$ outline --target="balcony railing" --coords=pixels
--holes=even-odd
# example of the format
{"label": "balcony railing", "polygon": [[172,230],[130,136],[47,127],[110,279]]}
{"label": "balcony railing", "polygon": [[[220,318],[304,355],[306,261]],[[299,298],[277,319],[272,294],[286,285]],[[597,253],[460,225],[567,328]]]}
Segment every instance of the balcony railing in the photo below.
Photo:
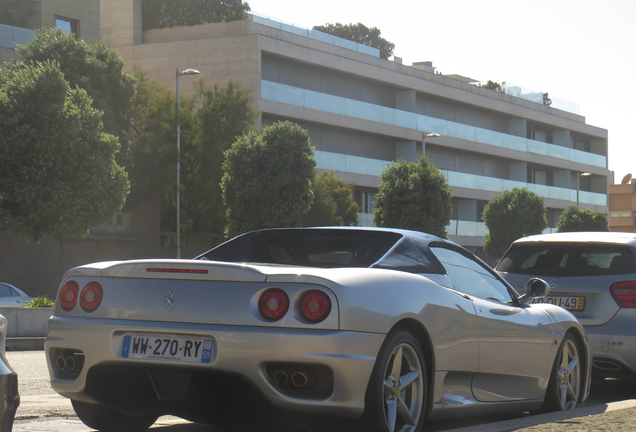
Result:
{"label": "balcony railing", "polygon": [[29,42],[33,39],[35,35],[35,31],[28,29],[0,24],[0,47],[7,48],[15,48],[16,45],[21,44],[25,44]]}
{"label": "balcony railing", "polygon": [[315,30],[310,30],[290,23],[286,23],[280,20],[257,14],[252,14],[252,21],[261,24],[306,37],[328,43],[332,45],[380,58],[380,50],[376,48],[368,46]]}
{"label": "balcony railing", "polygon": [[396,126],[468,140],[499,147],[548,156],[556,158],[598,167],[606,168],[606,157],[591,153],[494,131],[396,109],[350,99],[268,81],[261,80],[261,95],[263,99],[340,115]]}
{"label": "balcony railing", "polygon": [[[446,170],[440,170],[447,179],[449,187],[459,187],[467,189],[484,190],[499,193],[516,188],[525,188],[545,198],[567,201],[576,203],[576,190],[572,189],[508,180]],[[393,162],[316,150],[315,155],[318,169],[332,170],[341,172],[379,176],[386,167]],[[579,203],[607,206],[607,195],[599,193],[580,191],[579,196]]]}
{"label": "balcony railing", "polygon": [[[475,237],[483,237],[489,232],[484,222],[457,220],[451,220],[449,224],[446,227],[447,234],[452,236]],[[372,213],[358,213],[359,221],[359,226],[372,226]],[[556,228],[547,228],[543,230],[544,234],[556,232]]]}

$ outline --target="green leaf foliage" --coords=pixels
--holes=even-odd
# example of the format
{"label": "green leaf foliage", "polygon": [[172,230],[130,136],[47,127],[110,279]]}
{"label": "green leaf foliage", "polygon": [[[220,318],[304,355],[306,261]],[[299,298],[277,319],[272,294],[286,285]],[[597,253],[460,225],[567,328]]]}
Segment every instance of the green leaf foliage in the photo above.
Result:
{"label": "green leaf foliage", "polygon": [[16,63],[9,68],[0,69],[0,220],[8,230],[30,241],[36,242],[43,237],[56,232],[82,237],[86,235],[90,228],[107,220],[122,207],[128,190],[128,181],[125,171],[114,161],[119,145],[116,138],[104,132],[101,120],[101,112],[91,106],[91,99],[85,90],[69,85],[56,62],[47,61],[43,63]]}
{"label": "green leaf foliage", "polygon": [[193,221],[193,231],[208,232],[223,235],[226,220],[221,188],[225,155],[237,138],[252,130],[257,114],[253,107],[253,100],[249,89],[242,87],[237,81],[229,80],[225,86],[214,85],[210,87],[199,81],[199,101],[201,106],[196,115],[200,131],[200,144],[189,152],[184,152],[183,161],[183,210]]}
{"label": "green leaf foliage", "polygon": [[226,235],[230,237],[255,229],[291,226],[299,226],[303,215],[311,206],[313,199],[311,187],[316,162],[307,132],[296,124],[286,121],[264,127],[261,133],[253,131],[239,138],[226,153],[226,157],[223,167],[224,173],[222,181],[223,198],[227,208],[227,218]]}
{"label": "green leaf foliage", "polygon": [[336,176],[333,171],[324,171],[318,175],[316,175],[312,183],[313,200],[313,204],[307,213],[303,214],[301,226],[349,226],[358,224],[358,213],[360,209],[358,205],[352,198],[353,189],[353,185]]}
{"label": "green leaf foliage", "polygon": [[142,26],[144,30],[182,26],[191,26],[214,22],[226,22],[244,19],[250,10],[249,4],[240,0],[142,0]]}
{"label": "green leaf foliage", "polygon": [[43,296],[38,296],[32,300],[28,302],[23,305],[24,308],[35,308],[54,307],[55,305],[55,301],[49,298],[49,297],[45,295]]}
{"label": "green leaf foliage", "polygon": [[513,188],[490,200],[484,209],[483,219],[489,231],[484,238],[484,250],[493,259],[500,258],[513,241],[525,236],[539,234],[548,226],[545,215],[546,211],[543,198],[525,188]]}
{"label": "green leaf foliage", "polygon": [[375,226],[400,228],[426,232],[443,238],[447,238],[446,227],[449,223],[452,212],[452,193],[443,174],[430,162],[422,156],[417,162],[408,162],[401,160],[390,165],[382,172],[373,210],[373,221]]}
{"label": "green leaf foliage", "polygon": [[593,231],[609,231],[609,226],[607,216],[602,212],[589,209],[582,209],[576,206],[572,205],[566,208],[561,214],[557,226],[557,232],[570,232]]}
{"label": "green leaf foliage", "polygon": [[78,87],[86,91],[92,102],[92,106],[100,111],[104,131],[118,138],[122,147],[117,159],[120,165],[126,166],[128,162],[128,145],[127,134],[130,126],[132,99],[134,97],[136,81],[134,77],[124,71],[124,62],[117,52],[101,43],[91,44],[59,29],[38,30],[34,39],[27,44],[18,46],[17,51],[23,62],[43,62],[49,60],[57,62],[65,78],[70,84],[70,88]]}
{"label": "green leaf foliage", "polygon": [[340,23],[332,24],[327,23],[323,26],[314,26],[313,29],[368,46],[376,48],[380,50],[380,58],[387,59],[392,56],[395,45],[380,36],[381,32],[377,27],[368,28],[361,23],[344,25]]}
{"label": "green leaf foliage", "polygon": [[[136,67],[135,76],[138,81],[137,90],[131,110],[132,116],[131,127],[128,136],[130,144],[130,155],[127,169],[131,185],[131,189],[125,206],[126,210],[133,209],[148,199],[161,200],[169,191],[175,195],[177,150],[176,145],[176,126],[175,111],[176,103],[174,91],[169,90],[155,81],[148,80],[146,74]],[[193,114],[185,109],[180,112],[186,117]],[[188,128],[182,134],[187,136],[184,141],[188,141]],[[174,197],[169,209],[174,209]],[[193,105],[186,101],[186,106]]]}

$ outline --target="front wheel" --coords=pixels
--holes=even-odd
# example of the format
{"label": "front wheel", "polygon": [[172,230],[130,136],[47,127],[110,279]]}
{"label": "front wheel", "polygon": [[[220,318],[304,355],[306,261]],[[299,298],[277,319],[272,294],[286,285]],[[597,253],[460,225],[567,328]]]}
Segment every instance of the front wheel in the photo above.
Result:
{"label": "front wheel", "polygon": [[420,345],[413,335],[406,330],[400,329],[389,334],[378,355],[371,377],[367,391],[365,414],[363,420],[366,424],[366,430],[380,432],[414,432],[421,431],[425,419],[427,390],[427,378],[425,361]]}
{"label": "front wheel", "polygon": [[583,375],[580,355],[579,344],[572,334],[567,333],[564,338],[559,348],[551,374],[543,408],[544,411],[559,411],[573,409],[577,406],[581,396]]}
{"label": "front wheel", "polygon": [[71,400],[73,407],[80,420],[89,427],[96,429],[102,432],[139,432],[146,431],[156,420],[158,416],[152,413],[145,413],[138,416],[125,414],[107,407],[100,405]]}

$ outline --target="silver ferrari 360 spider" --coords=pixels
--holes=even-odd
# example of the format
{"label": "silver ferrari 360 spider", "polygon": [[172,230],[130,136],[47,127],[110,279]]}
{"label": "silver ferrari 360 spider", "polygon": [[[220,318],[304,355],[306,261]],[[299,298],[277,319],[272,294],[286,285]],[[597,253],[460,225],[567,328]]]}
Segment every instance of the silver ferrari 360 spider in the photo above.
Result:
{"label": "silver ferrari 360 spider", "polygon": [[479,259],[455,243],[425,233],[394,229],[341,227],[269,229],[247,233],[226,242],[192,260],[142,260],[94,263],[69,270],[62,280],[45,347],[53,389],[71,399],[76,413],[87,426],[104,431],[145,430],[162,414],[171,414],[197,422],[218,423],[241,421],[264,405],[283,412],[294,411],[353,419],[367,431],[419,431],[427,419],[474,413],[570,409],[586,399],[589,392],[591,357],[585,331],[570,312],[551,304],[530,304],[532,299],[547,295],[550,289],[541,279],[529,279],[523,297]]}

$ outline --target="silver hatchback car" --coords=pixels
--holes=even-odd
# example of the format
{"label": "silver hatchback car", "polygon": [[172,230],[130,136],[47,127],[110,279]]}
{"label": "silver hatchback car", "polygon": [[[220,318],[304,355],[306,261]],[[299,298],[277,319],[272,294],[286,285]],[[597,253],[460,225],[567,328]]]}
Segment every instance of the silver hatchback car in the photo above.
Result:
{"label": "silver hatchback car", "polygon": [[521,293],[528,277],[539,277],[547,281],[551,289],[549,296],[534,301],[554,304],[569,310],[584,325],[592,350],[595,377],[636,377],[636,234],[613,232],[575,232],[538,235],[522,238],[514,242],[497,265],[495,270]]}

